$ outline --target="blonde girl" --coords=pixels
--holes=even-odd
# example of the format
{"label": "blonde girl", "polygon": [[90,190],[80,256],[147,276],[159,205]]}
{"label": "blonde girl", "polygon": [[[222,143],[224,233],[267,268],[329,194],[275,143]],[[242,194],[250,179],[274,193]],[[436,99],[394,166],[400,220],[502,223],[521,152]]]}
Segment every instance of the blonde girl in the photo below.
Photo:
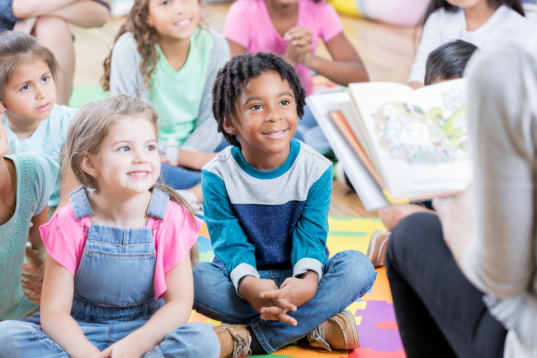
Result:
{"label": "blonde girl", "polygon": [[212,97],[211,91],[218,70],[229,60],[229,48],[225,39],[217,32],[200,25],[202,9],[200,0],[136,0],[126,22],[118,33],[113,50],[104,63],[105,71],[102,81],[105,90],[110,90],[112,96],[119,94],[127,94],[149,101],[160,114],[162,121],[159,136],[159,147],[165,163],[162,168],[164,182],[175,189],[191,189],[201,201],[201,168],[212,159],[222,143],[222,136],[217,131],[216,123],[211,113]]}
{"label": "blonde girl", "polygon": [[155,184],[160,173],[160,159],[157,149],[158,115],[149,103],[127,96],[117,96],[82,108],[74,119],[68,135],[67,151],[74,174],[83,185],[70,194],[70,203],[53,216],[50,222],[40,228],[47,254],[40,314],[18,321],[0,322],[0,357],[143,357],[217,357],[219,353],[218,339],[210,327],[199,323],[188,324],[193,303],[192,263],[196,260],[196,241],[201,224],[184,200],[162,185]]}

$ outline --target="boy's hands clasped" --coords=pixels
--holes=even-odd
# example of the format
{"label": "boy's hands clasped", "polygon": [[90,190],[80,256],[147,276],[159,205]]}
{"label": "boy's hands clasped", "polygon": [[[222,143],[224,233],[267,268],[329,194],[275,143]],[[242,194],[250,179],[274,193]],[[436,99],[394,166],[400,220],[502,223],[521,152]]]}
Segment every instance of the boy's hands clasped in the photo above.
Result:
{"label": "boy's hands clasped", "polygon": [[243,297],[260,313],[263,320],[278,320],[296,326],[298,322],[287,313],[296,311],[298,307],[304,304],[310,300],[315,296],[318,285],[318,276],[316,272],[312,271],[308,271],[299,278],[287,278],[279,288],[271,279],[258,279],[251,276],[247,276],[242,279],[239,286],[239,294]]}

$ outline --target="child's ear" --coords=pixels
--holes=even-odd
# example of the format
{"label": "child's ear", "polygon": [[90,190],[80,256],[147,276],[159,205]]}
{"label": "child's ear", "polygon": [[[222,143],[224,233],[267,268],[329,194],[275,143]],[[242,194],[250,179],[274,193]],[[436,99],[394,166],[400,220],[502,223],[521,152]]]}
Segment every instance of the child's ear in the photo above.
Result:
{"label": "child's ear", "polygon": [[229,121],[225,119],[225,116],[223,119],[223,127],[226,132],[231,135],[236,135],[239,133],[235,124],[235,120],[233,116],[234,115],[230,113],[229,116]]}
{"label": "child's ear", "polygon": [[98,168],[95,164],[95,156],[87,153],[83,153],[81,156],[80,160],[80,164],[83,171],[89,175],[93,177],[97,177],[99,174]]}
{"label": "child's ear", "polygon": [[0,101],[0,115],[3,115],[6,111],[7,109],[2,101]]}

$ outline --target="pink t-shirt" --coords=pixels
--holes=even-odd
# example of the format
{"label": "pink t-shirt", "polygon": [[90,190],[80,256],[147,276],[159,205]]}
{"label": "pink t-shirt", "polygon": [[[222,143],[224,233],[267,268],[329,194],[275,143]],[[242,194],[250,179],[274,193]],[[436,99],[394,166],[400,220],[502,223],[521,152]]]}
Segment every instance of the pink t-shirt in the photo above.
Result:
{"label": "pink t-shirt", "polygon": [[[271,20],[267,9],[264,0],[239,0],[232,4],[227,14],[223,33],[224,37],[239,44],[252,54],[259,52],[272,52],[281,56],[285,54],[288,44],[276,30]],[[296,27],[304,27],[310,30],[313,36],[313,51],[317,48],[319,36],[326,43],[343,31],[343,25],[337,13],[329,3],[322,1],[316,3],[311,0],[298,0],[298,13]],[[310,69],[301,64],[295,68],[300,77],[302,85],[308,95],[312,93],[313,86],[311,78],[312,74]]]}
{"label": "pink t-shirt", "polygon": [[[163,221],[158,225],[156,218],[150,218],[147,223],[147,227],[154,228],[154,239],[156,254],[155,276],[154,283],[155,296],[157,300],[161,298],[167,289],[165,278],[165,274],[185,258],[190,249],[196,242],[203,221],[196,218],[195,226],[189,213],[179,205],[170,200]],[[92,224],[88,217],[84,217],[77,223],[71,204],[68,204],[53,216],[48,223],[40,226],[41,237],[49,255],[72,274],[75,275],[80,263],[86,243],[87,235],[84,230],[84,226],[89,228]]]}

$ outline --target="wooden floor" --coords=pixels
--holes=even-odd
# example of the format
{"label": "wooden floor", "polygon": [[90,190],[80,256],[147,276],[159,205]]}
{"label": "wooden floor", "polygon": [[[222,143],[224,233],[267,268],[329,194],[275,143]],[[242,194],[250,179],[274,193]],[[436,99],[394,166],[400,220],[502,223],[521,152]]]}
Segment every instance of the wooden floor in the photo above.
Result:
{"label": "wooden floor", "polygon": [[[402,28],[376,23],[370,21],[342,16],[345,34],[357,50],[363,60],[372,81],[386,81],[406,83],[415,54],[420,33],[415,28]],[[110,51],[116,34],[125,18],[113,18],[103,27],[89,30],[72,27],[72,31],[76,39],[75,48],[77,59],[74,83],[75,87],[84,86],[94,86],[98,85],[103,72],[103,61]],[[367,212],[355,193],[349,193],[338,183],[334,181],[334,187],[330,215],[335,216],[355,216],[374,217],[378,216],[377,212]],[[206,14],[204,24],[219,31],[223,30],[225,16],[231,3],[223,4],[205,5]],[[329,54],[321,41],[317,54],[324,57],[329,58]]]}

